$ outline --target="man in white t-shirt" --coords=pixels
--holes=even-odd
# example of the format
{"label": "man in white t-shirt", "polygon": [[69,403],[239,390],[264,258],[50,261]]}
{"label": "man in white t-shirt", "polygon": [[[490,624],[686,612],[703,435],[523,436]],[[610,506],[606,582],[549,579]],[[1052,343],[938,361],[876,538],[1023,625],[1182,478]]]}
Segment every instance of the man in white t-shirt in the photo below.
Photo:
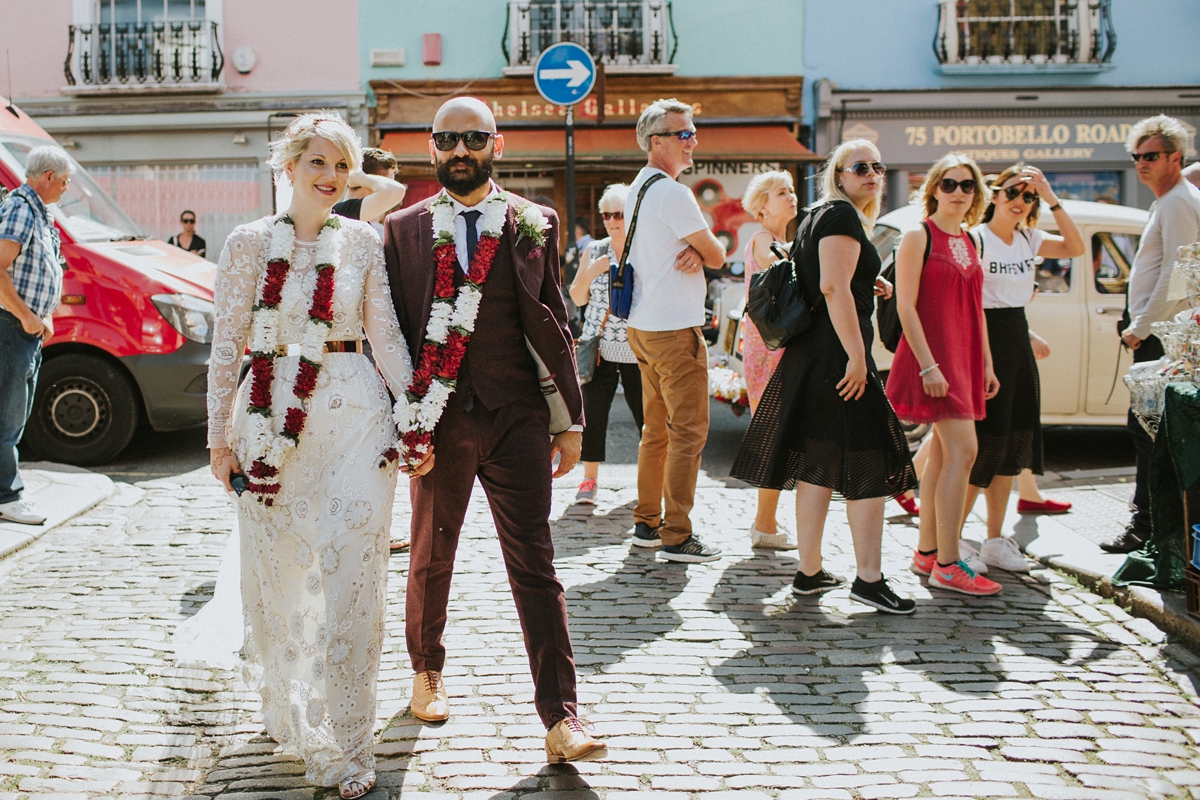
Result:
{"label": "man in white t-shirt", "polygon": [[[1160,340],[1151,334],[1150,323],[1169,320],[1188,305],[1185,298],[1170,296],[1171,274],[1177,258],[1177,248],[1200,240],[1200,190],[1183,178],[1183,158],[1189,139],[1187,129],[1177,120],[1162,114],[1134,124],[1126,144],[1136,163],[1139,180],[1150,188],[1156,196],[1133,263],[1127,290],[1130,323],[1121,334],[1122,341],[1133,350],[1134,363],[1157,360],[1165,354]],[[1127,529],[1113,541],[1100,545],[1107,552],[1124,553],[1140,549],[1150,537],[1149,465],[1152,442],[1130,410],[1128,423],[1136,453],[1136,481],[1133,516]]]}
{"label": "man in white t-shirt", "polygon": [[[632,308],[628,321],[628,339],[642,374],[644,421],[638,457],[638,501],[635,511],[634,546],[657,547],[663,560],[700,563],[717,559],[721,551],[705,545],[694,535],[690,518],[702,451],[708,437],[709,409],[706,344],[702,334],[706,288],[703,266],[719,267],[725,260],[726,250],[709,229],[692,191],[674,179],[691,165],[697,141],[691,106],[670,98],[653,102],[640,116],[636,130],[639,147],[648,154],[648,162],[631,184],[624,214],[631,238],[629,262],[635,271]],[[656,173],[667,176],[648,186],[634,222],[634,212],[642,186]]]}

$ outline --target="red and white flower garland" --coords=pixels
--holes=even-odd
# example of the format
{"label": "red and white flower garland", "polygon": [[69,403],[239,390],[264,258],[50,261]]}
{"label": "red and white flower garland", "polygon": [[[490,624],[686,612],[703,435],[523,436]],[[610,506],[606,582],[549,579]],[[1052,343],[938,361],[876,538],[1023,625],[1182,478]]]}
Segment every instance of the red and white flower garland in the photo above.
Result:
{"label": "red and white flower garland", "polygon": [[313,392],[323,359],[326,338],[332,326],[335,265],[341,250],[342,234],[336,217],[330,217],[318,236],[315,260],[317,277],[295,371],[289,378],[296,403],[287,408],[281,423],[272,411],[273,393],[278,381],[275,362],[279,354],[280,334],[280,305],[291,275],[296,240],[293,220],[283,215],[273,223],[267,267],[259,281],[258,293],[252,314],[251,353],[251,381],[247,414],[248,433],[249,491],[265,505],[271,505],[280,488],[276,479],[284,462],[298,442],[307,418],[306,402]]}
{"label": "red and white flower garland", "polygon": [[[413,467],[420,464],[430,450],[434,430],[457,383],[457,378],[479,310],[483,286],[491,269],[507,217],[508,196],[500,191],[484,201],[479,229],[479,239],[464,282],[456,291],[454,285],[454,272],[459,268],[454,236],[455,216],[453,201],[445,193],[431,204],[434,243],[435,279],[433,305],[411,385],[395,405],[393,417],[401,436],[401,452],[406,463]],[[384,453],[385,461],[392,455]]]}

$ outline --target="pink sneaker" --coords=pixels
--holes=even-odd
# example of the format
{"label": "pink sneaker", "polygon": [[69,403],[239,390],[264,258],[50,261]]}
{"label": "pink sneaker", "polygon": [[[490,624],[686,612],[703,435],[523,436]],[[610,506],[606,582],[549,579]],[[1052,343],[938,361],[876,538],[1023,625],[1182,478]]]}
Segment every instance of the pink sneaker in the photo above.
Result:
{"label": "pink sneaker", "polygon": [[910,570],[918,575],[929,576],[936,565],[936,552],[928,555],[923,555],[920,551],[914,550],[913,560],[910,566]]}
{"label": "pink sneaker", "polygon": [[929,585],[969,595],[982,596],[994,595],[1002,590],[1002,585],[975,573],[964,561],[960,560],[946,568],[936,564],[929,577]]}
{"label": "pink sneaker", "polygon": [[575,500],[576,504],[596,504],[597,487],[597,480],[592,478],[585,478],[579,486]]}

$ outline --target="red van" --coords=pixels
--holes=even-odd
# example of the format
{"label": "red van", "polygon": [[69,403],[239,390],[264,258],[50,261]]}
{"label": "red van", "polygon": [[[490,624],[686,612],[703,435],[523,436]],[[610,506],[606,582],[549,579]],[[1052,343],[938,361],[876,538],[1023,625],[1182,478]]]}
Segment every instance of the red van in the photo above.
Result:
{"label": "red van", "polygon": [[[112,460],[127,446],[140,423],[160,432],[194,426],[206,421],[206,377],[214,315],[213,294],[216,265],[162,241],[150,240],[79,165],[62,200],[50,207],[62,242],[64,277],[62,302],[54,314],[55,335],[46,344],[33,409],[22,441],[44,459],[81,465],[97,464]],[[32,120],[0,96],[0,197],[23,183],[25,159],[31,149],[55,141]]]}

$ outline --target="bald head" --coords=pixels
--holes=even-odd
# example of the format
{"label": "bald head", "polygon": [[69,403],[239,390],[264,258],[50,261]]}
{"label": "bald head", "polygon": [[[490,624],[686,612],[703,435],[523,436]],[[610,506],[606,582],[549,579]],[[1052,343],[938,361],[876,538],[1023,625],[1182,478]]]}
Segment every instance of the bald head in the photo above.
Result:
{"label": "bald head", "polygon": [[475,98],[467,97],[459,97],[449,100],[441,106],[434,118],[433,132],[480,130],[490,132],[497,132],[495,119],[491,110],[485,103]]}

